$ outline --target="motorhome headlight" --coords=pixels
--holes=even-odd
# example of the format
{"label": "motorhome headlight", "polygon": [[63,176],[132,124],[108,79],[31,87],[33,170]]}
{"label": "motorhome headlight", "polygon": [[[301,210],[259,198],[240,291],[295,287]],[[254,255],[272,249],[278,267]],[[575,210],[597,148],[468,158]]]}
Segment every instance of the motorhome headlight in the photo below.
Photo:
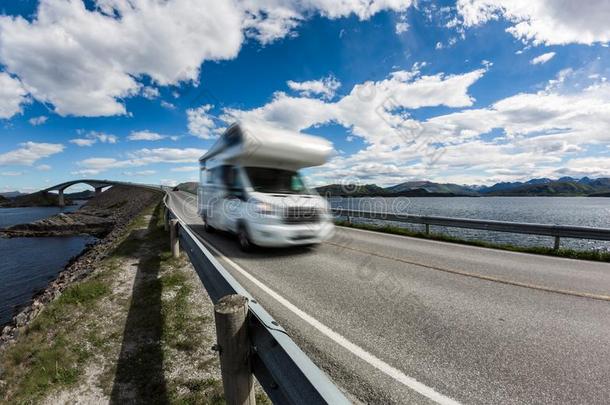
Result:
{"label": "motorhome headlight", "polygon": [[263,201],[255,200],[252,203],[253,211],[258,214],[260,215],[271,216],[276,216],[277,212],[276,208],[272,205]]}

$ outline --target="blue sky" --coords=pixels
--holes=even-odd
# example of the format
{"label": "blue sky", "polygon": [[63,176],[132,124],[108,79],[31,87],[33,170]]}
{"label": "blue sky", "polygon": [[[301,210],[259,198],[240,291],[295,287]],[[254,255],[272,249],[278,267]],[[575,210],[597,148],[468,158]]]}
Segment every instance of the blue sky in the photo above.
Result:
{"label": "blue sky", "polygon": [[336,153],[327,165],[306,171],[313,184],[349,182],[392,184],[418,179],[476,184],[541,177],[610,176],[610,85],[606,80],[610,66],[608,17],[610,6],[601,0],[572,10],[544,0],[516,1],[501,7],[496,0],[462,0],[457,2],[357,1],[332,2],[317,0],[306,3],[287,0],[200,1],[190,0],[116,0],[80,1],[50,0],[42,1],[3,1],[0,10],[0,191],[36,189],[78,177],[170,184],[197,179],[197,157],[207,149],[226,125],[237,119],[262,136],[272,126],[324,136],[334,144]]}

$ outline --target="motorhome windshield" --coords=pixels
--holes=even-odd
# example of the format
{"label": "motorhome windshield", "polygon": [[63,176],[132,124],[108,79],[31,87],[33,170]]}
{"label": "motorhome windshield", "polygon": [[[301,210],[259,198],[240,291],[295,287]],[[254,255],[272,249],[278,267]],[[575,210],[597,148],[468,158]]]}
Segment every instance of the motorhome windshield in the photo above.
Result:
{"label": "motorhome windshield", "polygon": [[311,193],[305,186],[298,172],[286,170],[270,168],[252,167],[247,167],[245,169],[253,189],[258,192],[269,193],[296,194],[309,194]]}

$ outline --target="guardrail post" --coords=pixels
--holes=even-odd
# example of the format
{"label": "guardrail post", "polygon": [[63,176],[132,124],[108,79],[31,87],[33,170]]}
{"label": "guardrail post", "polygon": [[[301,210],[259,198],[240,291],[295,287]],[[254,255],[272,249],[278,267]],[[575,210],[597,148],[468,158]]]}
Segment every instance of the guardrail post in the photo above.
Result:
{"label": "guardrail post", "polygon": [[180,254],[179,248],[178,229],[178,220],[173,218],[170,222],[170,243],[172,255],[174,258],[178,258]]}
{"label": "guardrail post", "polygon": [[235,294],[222,297],[214,307],[218,348],[220,355],[220,362],[226,403],[230,405],[255,405],[255,400],[253,377],[250,365],[250,348],[247,324],[248,306],[246,297]]}
{"label": "guardrail post", "polygon": [[555,236],[554,239],[554,250],[559,250],[560,246],[560,238],[559,236]]}
{"label": "guardrail post", "polygon": [[430,234],[430,224],[427,224],[426,222],[425,227],[425,234],[428,235]]}

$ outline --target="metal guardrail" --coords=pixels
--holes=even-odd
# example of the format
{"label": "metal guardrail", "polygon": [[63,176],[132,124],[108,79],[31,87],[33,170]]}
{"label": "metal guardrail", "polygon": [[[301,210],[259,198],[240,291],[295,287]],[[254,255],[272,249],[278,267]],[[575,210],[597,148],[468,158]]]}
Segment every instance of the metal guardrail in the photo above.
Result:
{"label": "metal guardrail", "polygon": [[511,233],[550,236],[555,238],[555,249],[559,249],[560,238],[571,238],[610,241],[610,229],[602,228],[571,226],[546,224],[524,223],[509,222],[503,221],[457,218],[426,216],[381,212],[372,212],[352,210],[340,208],[332,208],[333,213],[338,216],[344,216],[348,218],[355,217],[402,222],[426,225],[426,234],[430,233],[430,225],[439,226]]}
{"label": "metal guardrail", "polygon": [[182,249],[186,252],[211,299],[215,303],[225,295],[238,294],[248,298],[249,316],[248,324],[251,347],[251,359],[252,371],[270,399],[277,404],[349,404],[348,400],[330,380],[307,356],[295,343],[286,332],[271,316],[239,283],[215,258],[189,226],[173,212],[166,193],[164,200],[165,206],[170,217],[178,220],[179,226],[178,235]]}

